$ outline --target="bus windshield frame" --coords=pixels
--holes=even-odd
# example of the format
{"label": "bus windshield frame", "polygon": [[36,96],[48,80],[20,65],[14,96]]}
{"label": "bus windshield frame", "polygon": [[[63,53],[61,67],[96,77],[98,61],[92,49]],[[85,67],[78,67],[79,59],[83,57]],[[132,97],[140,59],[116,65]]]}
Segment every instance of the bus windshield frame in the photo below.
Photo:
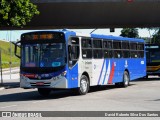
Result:
{"label": "bus windshield frame", "polygon": [[38,43],[38,42],[35,44],[23,44],[22,47],[22,67],[39,67],[44,68],[53,67],[65,66],[66,64],[66,47],[64,43]]}
{"label": "bus windshield frame", "polygon": [[147,45],[147,43],[145,47],[146,49],[146,58],[147,62],[146,60],[147,64],[155,64],[153,63],[157,64],[155,63],[160,63],[160,46],[158,45],[149,45],[151,44]]}
{"label": "bus windshield frame", "polygon": [[[25,33],[21,35],[21,42],[20,40],[21,46],[21,66],[20,66],[22,71],[24,72],[31,73],[48,73],[58,71],[64,69],[67,63],[67,57],[66,42],[64,33],[60,32],[43,31],[39,31],[37,32]],[[37,55],[34,56],[36,57],[38,57],[37,60],[34,58],[35,60],[33,63],[30,60],[28,64],[26,61],[26,55],[25,51],[26,47],[31,47],[31,49],[35,47],[37,47]],[[59,50],[61,45],[61,49],[63,53],[61,58],[52,60],[53,59],[49,59],[50,55],[49,54],[50,50],[57,46],[57,48],[59,44]],[[50,47],[47,51],[47,47],[49,47],[50,45]],[[33,53],[32,54],[32,58],[34,57]],[[46,52],[49,52],[47,54],[44,54]],[[41,61],[43,57],[44,61]],[[45,60],[47,61],[48,59],[48,62],[44,62]],[[54,57],[54,55],[50,56],[52,57]],[[30,59],[31,60],[29,57],[28,60]],[[57,50],[58,52],[58,47]],[[30,54],[29,52],[28,54]],[[63,60],[62,58],[63,56]],[[42,50],[43,49],[45,50]],[[30,56],[31,58],[31,55]],[[50,61],[52,62],[49,62]]]}

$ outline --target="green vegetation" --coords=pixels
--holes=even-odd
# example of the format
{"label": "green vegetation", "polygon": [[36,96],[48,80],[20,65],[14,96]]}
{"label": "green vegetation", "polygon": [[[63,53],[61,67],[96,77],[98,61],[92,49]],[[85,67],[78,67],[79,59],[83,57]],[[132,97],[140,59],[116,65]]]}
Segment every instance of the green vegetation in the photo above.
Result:
{"label": "green vegetation", "polygon": [[[0,39],[0,46],[1,52],[2,56],[1,54],[2,60],[2,68],[6,68],[10,67],[10,63],[11,63],[11,66],[14,67],[15,67],[20,65],[20,59],[18,58],[14,55],[14,46],[12,43],[11,48],[11,53],[10,50],[10,42],[1,41]],[[20,49],[17,51],[20,52]]]}
{"label": "green vegetation", "polygon": [[29,1],[31,0],[0,0],[0,26],[8,26],[21,27],[25,26],[28,22],[30,22],[34,15],[38,15],[40,13],[37,9],[37,6],[33,4],[33,3]]}
{"label": "green vegetation", "polygon": [[136,28],[123,28],[121,31],[121,32],[120,36],[125,37],[134,38],[138,38],[139,36],[138,29]]}
{"label": "green vegetation", "polygon": [[152,35],[152,43],[159,44],[160,44],[160,27],[154,35]]}

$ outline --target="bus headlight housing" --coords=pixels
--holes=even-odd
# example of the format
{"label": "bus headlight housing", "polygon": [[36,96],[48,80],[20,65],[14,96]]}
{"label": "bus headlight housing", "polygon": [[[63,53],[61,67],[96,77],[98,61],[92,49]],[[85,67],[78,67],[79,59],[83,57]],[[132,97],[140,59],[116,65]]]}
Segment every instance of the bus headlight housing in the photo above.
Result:
{"label": "bus headlight housing", "polygon": [[65,71],[61,73],[61,76],[65,77],[67,73],[67,71]]}
{"label": "bus headlight housing", "polygon": [[28,80],[28,78],[22,74],[20,75],[20,79],[27,80]]}

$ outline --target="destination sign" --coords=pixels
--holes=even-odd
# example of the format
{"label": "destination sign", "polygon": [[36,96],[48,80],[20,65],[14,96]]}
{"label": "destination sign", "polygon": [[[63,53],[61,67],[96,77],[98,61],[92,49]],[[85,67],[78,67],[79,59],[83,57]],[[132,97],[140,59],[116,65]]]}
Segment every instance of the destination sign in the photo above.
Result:
{"label": "destination sign", "polygon": [[55,32],[51,32],[45,33],[47,32],[43,33],[45,32],[35,32],[31,33],[24,34],[21,36],[21,40],[45,40],[60,39],[64,39],[64,34],[62,33]]}
{"label": "destination sign", "polygon": [[145,46],[145,48],[151,48],[152,49],[159,48],[159,46]]}

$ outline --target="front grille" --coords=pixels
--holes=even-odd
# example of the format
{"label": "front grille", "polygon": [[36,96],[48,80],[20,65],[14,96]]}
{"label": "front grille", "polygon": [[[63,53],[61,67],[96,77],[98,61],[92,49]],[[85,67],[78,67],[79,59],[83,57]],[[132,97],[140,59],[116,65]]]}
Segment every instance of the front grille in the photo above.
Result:
{"label": "front grille", "polygon": [[51,83],[49,81],[48,83],[44,83],[40,85],[41,84],[38,85],[38,83],[31,83],[30,82],[31,86],[50,86]]}

